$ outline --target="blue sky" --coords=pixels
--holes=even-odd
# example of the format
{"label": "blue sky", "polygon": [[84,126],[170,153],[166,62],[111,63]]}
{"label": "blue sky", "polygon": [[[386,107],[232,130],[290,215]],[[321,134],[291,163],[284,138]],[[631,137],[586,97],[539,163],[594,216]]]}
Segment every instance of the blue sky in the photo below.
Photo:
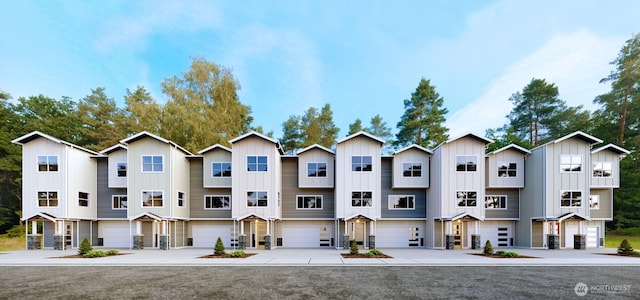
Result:
{"label": "blue sky", "polygon": [[3,44],[0,48],[0,89],[17,98],[41,94],[56,98],[67,95],[76,101],[89,94],[91,89],[102,86],[122,107],[125,91],[142,84],[160,104],[167,101],[159,86],[163,79],[188,70],[191,57],[200,57],[232,69],[241,86],[240,101],[251,107],[255,126],[259,125],[281,137],[283,123],[291,115],[301,115],[310,107],[321,108],[326,102],[331,105],[341,137],[346,136],[349,124],[359,117],[367,126],[372,116],[380,114],[394,132],[404,110],[403,100],[409,98],[422,77],[431,80],[449,112],[446,123],[452,137],[469,132],[484,134],[484,129],[502,126],[511,107],[508,97],[521,89],[533,78],[543,78],[557,85],[562,99],[569,104],[594,109],[592,98],[608,90],[608,86],[598,82],[614,68],[610,64],[625,41],[640,30],[640,8],[636,1],[470,1],[122,1],[4,1],[0,28]]}

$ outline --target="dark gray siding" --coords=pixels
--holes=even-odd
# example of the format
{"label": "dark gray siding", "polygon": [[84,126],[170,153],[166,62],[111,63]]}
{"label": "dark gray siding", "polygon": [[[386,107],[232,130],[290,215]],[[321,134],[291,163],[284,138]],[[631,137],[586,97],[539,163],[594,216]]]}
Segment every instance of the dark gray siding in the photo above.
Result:
{"label": "dark gray siding", "polygon": [[91,237],[92,223],[94,222],[88,221],[81,221],[77,223],[79,227],[79,236],[77,240],[75,237],[75,232],[72,234],[74,234],[73,243],[73,247],[78,247],[78,242],[80,242],[81,243],[84,238],[88,239],[91,244],[92,240]]}
{"label": "dark gray siding", "polygon": [[[282,218],[334,218],[335,207],[335,203],[334,188],[298,188],[298,157],[287,157],[282,159]],[[323,199],[322,209],[313,210],[297,209],[297,195],[321,195]]]}
{"label": "dark gray siding", "polygon": [[[503,195],[507,196],[507,209],[485,209],[485,219],[514,219],[519,218],[520,202],[518,189],[488,189],[485,191],[486,195]],[[481,205],[484,205],[484,199],[482,199]]]}
{"label": "dark gray siding", "polygon": [[[202,158],[191,158],[189,164],[190,162],[190,206],[189,204],[191,218],[231,218],[231,207],[227,210],[205,210],[204,195],[232,195],[231,188],[203,188],[203,167]],[[233,205],[233,199],[231,199],[231,205]]]}
{"label": "dark gray siding", "polygon": [[127,210],[114,210],[112,207],[112,195],[127,195],[127,188],[108,188],[108,158],[99,158],[97,161],[97,200],[97,218],[120,218],[127,219]]}
{"label": "dark gray siding", "polygon": [[[392,189],[392,159],[384,156],[381,163],[381,197],[380,201],[382,218],[426,218],[426,188],[412,188]],[[415,210],[390,210],[389,208],[388,199],[389,195],[414,195],[415,199]]]}

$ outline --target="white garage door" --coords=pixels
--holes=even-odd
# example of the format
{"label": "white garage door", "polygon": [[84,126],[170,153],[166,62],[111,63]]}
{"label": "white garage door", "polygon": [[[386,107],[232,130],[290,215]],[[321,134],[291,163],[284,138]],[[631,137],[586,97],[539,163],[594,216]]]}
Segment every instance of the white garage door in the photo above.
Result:
{"label": "white garage door", "polygon": [[484,227],[480,227],[479,230],[481,245],[483,248],[487,240],[489,240],[493,247],[507,247],[511,246],[511,237],[512,239],[511,227],[507,225],[495,225],[497,226]]}
{"label": "white garage door", "polygon": [[399,222],[388,223],[378,222],[376,230],[376,248],[402,248],[422,246],[421,241],[423,237],[423,228],[421,224],[414,224],[407,222],[397,223]]}
{"label": "white garage door", "polygon": [[574,236],[576,233],[577,235],[579,230],[577,222],[566,222],[564,223],[565,227],[565,248],[572,249],[574,248]]}
{"label": "white garage door", "polygon": [[292,248],[315,248],[323,246],[330,246],[330,240],[331,236],[330,232],[327,228],[309,227],[282,227],[282,246]]}
{"label": "white garage door", "polygon": [[589,248],[598,248],[599,232],[599,227],[588,227],[587,229],[586,242],[586,247]]}
{"label": "white garage door", "polygon": [[122,225],[105,225],[104,230],[102,235],[103,239],[103,246],[113,248],[128,248],[131,246],[132,238],[130,235],[130,230],[129,225],[124,224]]}
{"label": "white garage door", "polygon": [[231,239],[233,227],[219,226],[220,227],[209,226],[194,226],[192,229],[193,247],[202,248],[213,248],[219,236],[221,238],[226,248],[231,248],[232,246]]}

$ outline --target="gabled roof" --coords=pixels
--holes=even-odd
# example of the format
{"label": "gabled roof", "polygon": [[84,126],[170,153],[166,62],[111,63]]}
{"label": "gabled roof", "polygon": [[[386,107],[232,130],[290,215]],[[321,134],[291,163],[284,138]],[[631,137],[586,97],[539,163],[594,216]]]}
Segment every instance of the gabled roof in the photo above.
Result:
{"label": "gabled roof", "polygon": [[394,152],[393,153],[392,155],[396,155],[402,152],[412,149],[416,149],[424,152],[428,154],[432,154],[433,152],[430,150],[421,146],[416,144],[413,144],[401,149]]}
{"label": "gabled roof", "polygon": [[226,151],[230,153],[232,152],[232,150],[224,146],[219,144],[215,144],[215,145],[209,147],[205,149],[199,151],[198,154],[204,154],[210,151],[212,151],[216,149],[221,149]]}
{"label": "gabled roof", "polygon": [[594,154],[601,151],[607,150],[615,153],[622,156],[625,156],[631,153],[631,151],[625,149],[620,147],[613,144],[608,144],[606,145],[593,150],[592,151],[591,153]]}
{"label": "gabled roof", "polygon": [[587,142],[592,145],[601,143],[603,142],[602,140],[595,137],[587,134],[581,131],[577,131],[575,132],[567,135],[551,142],[549,143],[558,143],[571,138],[579,138]]}
{"label": "gabled roof", "polygon": [[142,131],[130,137],[124,139],[120,141],[121,143],[125,144],[129,144],[146,137],[148,137],[156,140],[173,146],[182,151],[188,155],[192,155],[193,154],[179,145],[171,141],[158,136],[153,134],[146,131]]}
{"label": "gabled roof", "polygon": [[318,144],[314,144],[298,151],[297,154],[299,155],[303,153],[304,152],[314,149],[319,149],[329,153],[333,155],[335,155],[335,152],[329,149]]}
{"label": "gabled roof", "polygon": [[483,221],[483,219],[475,216],[467,212],[462,212],[464,213],[460,213],[452,217],[444,217],[438,218],[435,220],[448,221],[453,221],[466,219],[477,220]]}
{"label": "gabled roof", "polygon": [[13,140],[11,142],[19,145],[23,145],[39,138],[44,138],[56,143],[62,144],[88,153],[94,155],[99,155],[97,152],[87,149],[65,141],[46,134],[42,133],[38,131],[34,131]]}
{"label": "gabled roof", "polygon": [[382,144],[383,144],[386,142],[380,138],[368,133],[363,131],[359,131],[359,132],[353,134],[341,140],[337,141],[337,145],[338,144],[342,143],[359,136],[365,136],[369,138]]}
{"label": "gabled roof", "polygon": [[249,219],[260,219],[265,221],[269,220],[268,219],[264,217],[257,214],[253,214],[252,213],[242,216],[236,218],[236,221],[241,221]]}
{"label": "gabled roof", "polygon": [[121,144],[117,144],[115,145],[101,151],[100,150],[100,154],[108,155],[109,154],[116,151],[121,150],[127,150],[127,147]]}
{"label": "gabled roof", "polygon": [[494,142],[494,141],[483,136],[473,133],[469,132],[460,136],[450,139],[443,143],[444,144],[450,143],[463,138],[470,137],[475,139],[486,144],[489,144]]}
{"label": "gabled roof", "polygon": [[281,154],[284,154],[284,150],[282,148],[279,141],[254,131],[245,134],[241,136],[235,138],[229,141],[232,145],[233,144],[244,139],[249,137],[254,136],[258,137],[275,144],[277,148]]}
{"label": "gabled roof", "polygon": [[346,221],[354,219],[363,219],[373,221],[376,219],[364,214],[358,213],[344,218],[345,222]]}
{"label": "gabled roof", "polygon": [[515,144],[510,144],[506,146],[489,153],[488,155],[496,154],[497,153],[511,149],[520,152],[524,154],[532,154],[530,153],[532,152],[527,149],[522,147]]}
{"label": "gabled roof", "polygon": [[58,219],[54,216],[50,214],[42,212],[40,212],[30,216],[23,216],[22,220],[34,220],[32,219],[41,220],[47,220],[52,222],[56,222],[57,220]]}
{"label": "gabled roof", "polygon": [[535,219],[533,220],[538,221],[556,221],[575,220],[590,220],[590,218],[581,215],[575,212],[570,212],[556,217],[543,217]]}
{"label": "gabled roof", "polygon": [[142,213],[137,215],[129,218],[130,221],[141,220],[142,220],[146,219],[151,220],[159,221],[166,220],[161,217],[155,214],[148,212],[144,212]]}

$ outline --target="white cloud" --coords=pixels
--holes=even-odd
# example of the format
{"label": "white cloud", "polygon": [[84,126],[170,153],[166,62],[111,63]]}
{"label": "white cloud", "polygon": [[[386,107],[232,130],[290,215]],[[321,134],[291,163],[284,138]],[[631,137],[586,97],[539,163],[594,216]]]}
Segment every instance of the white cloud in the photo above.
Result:
{"label": "white cloud", "polygon": [[520,91],[534,78],[540,78],[555,84],[559,88],[560,98],[566,101],[571,106],[582,105],[588,109],[593,109],[592,100],[598,95],[608,91],[608,86],[599,84],[599,80],[609,74],[612,67],[608,64],[613,59],[624,42],[624,38],[598,36],[586,30],[580,30],[569,34],[559,34],[553,37],[537,50],[530,55],[514,63],[503,71],[499,78],[495,79],[485,90],[484,94],[463,108],[453,113],[448,119],[446,126],[450,128],[450,135],[455,136],[468,132],[483,134],[485,129],[500,127],[506,123],[506,115],[511,111],[512,106],[508,99],[515,91]]}

